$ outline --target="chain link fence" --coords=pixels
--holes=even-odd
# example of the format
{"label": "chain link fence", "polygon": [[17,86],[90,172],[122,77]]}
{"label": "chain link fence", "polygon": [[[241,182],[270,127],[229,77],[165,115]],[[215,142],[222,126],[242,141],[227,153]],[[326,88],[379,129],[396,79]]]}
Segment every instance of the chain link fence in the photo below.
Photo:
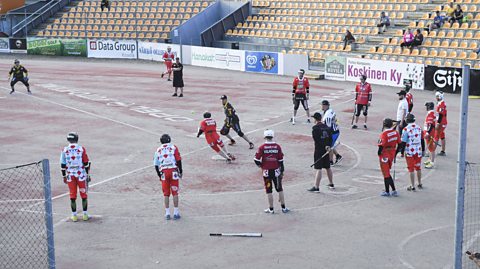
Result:
{"label": "chain link fence", "polygon": [[47,159],[39,162],[3,169],[0,170],[0,268],[4,269],[17,268],[55,268],[51,197],[49,163]]}
{"label": "chain link fence", "polygon": [[[476,164],[472,164],[467,162],[466,166],[465,183],[464,210],[463,214],[464,219],[463,236],[463,248],[464,252],[468,251],[472,253],[480,253],[480,181],[479,170],[480,166]],[[468,255],[464,255],[462,261],[462,268],[467,269],[476,269],[480,268],[480,259],[476,258],[470,259]]]}

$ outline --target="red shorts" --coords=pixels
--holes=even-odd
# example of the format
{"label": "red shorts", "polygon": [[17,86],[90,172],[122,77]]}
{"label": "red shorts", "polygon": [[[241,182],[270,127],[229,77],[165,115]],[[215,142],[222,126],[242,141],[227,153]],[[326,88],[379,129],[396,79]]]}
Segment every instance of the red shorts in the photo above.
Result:
{"label": "red shorts", "polygon": [[387,178],[391,176],[390,171],[390,170],[392,166],[393,158],[389,158],[389,156],[385,156],[382,154],[383,155],[379,156],[380,167],[384,178]]}
{"label": "red shorts", "polygon": [[70,177],[71,181],[69,182],[67,182],[69,189],[69,193],[70,199],[76,199],[77,197],[77,186],[80,193],[80,195],[82,199],[86,199],[87,197],[86,180],[82,181],[79,181],[77,177],[71,176]]}
{"label": "red shorts", "polygon": [[224,147],[223,141],[221,140],[220,136],[216,133],[212,134],[209,134],[205,136],[206,140],[209,145],[215,152],[219,152],[220,151],[220,147]]}
{"label": "red shorts", "polygon": [[446,125],[440,125],[439,129],[436,130],[435,135],[435,141],[438,141],[440,139],[445,139],[445,133]]}
{"label": "red shorts", "polygon": [[161,176],[162,189],[164,196],[169,197],[171,193],[173,196],[177,196],[179,191],[179,179],[178,172],[174,169],[166,169],[162,170],[162,178]]}
{"label": "red shorts", "polygon": [[421,157],[416,154],[412,156],[410,156],[406,155],[405,158],[406,158],[407,166],[409,172],[420,171],[421,169]]}
{"label": "red shorts", "polygon": [[172,72],[172,63],[173,65],[172,61],[165,61],[165,63],[167,70],[168,73]]}

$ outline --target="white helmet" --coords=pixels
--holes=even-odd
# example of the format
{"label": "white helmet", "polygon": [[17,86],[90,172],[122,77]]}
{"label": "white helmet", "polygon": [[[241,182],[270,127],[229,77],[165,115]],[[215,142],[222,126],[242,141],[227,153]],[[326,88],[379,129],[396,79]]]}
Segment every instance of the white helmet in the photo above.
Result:
{"label": "white helmet", "polygon": [[439,100],[443,100],[444,96],[443,92],[439,91],[438,90],[435,94],[436,99]]}
{"label": "white helmet", "polygon": [[274,132],[275,131],[271,130],[268,129],[264,131],[264,137],[268,137],[273,138],[274,136]]}

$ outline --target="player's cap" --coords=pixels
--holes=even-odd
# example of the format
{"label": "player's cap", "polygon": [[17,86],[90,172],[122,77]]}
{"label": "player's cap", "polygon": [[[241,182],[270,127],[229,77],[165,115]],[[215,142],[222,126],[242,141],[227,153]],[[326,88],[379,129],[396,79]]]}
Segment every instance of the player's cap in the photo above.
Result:
{"label": "player's cap", "polygon": [[427,110],[433,110],[435,105],[434,104],[433,102],[426,102],[425,105]]}
{"label": "player's cap", "polygon": [[391,128],[393,125],[393,120],[390,118],[385,118],[383,121],[383,126],[389,128]]}
{"label": "player's cap", "polygon": [[69,143],[74,143],[78,142],[78,134],[75,132],[72,132],[68,133],[67,137],[67,141],[71,142]]}
{"label": "player's cap", "polygon": [[323,100],[322,103],[322,105],[326,105],[329,106],[330,104],[328,100]]}
{"label": "player's cap", "polygon": [[274,136],[274,131],[269,129],[268,129],[264,131],[264,137],[267,138],[273,138]]}
{"label": "player's cap", "polygon": [[317,120],[321,120],[322,118],[321,114],[319,112],[315,112],[312,117]]}
{"label": "player's cap", "polygon": [[203,115],[204,118],[211,118],[211,113],[209,112],[205,112]]}
{"label": "player's cap", "polygon": [[396,93],[399,95],[401,95],[405,96],[406,95],[406,91],[404,90],[402,90]]}
{"label": "player's cap", "polygon": [[14,62],[16,64],[21,62],[17,59],[15,59]]}
{"label": "player's cap", "polygon": [[223,95],[219,98],[222,100],[227,99],[227,96],[225,95]]}

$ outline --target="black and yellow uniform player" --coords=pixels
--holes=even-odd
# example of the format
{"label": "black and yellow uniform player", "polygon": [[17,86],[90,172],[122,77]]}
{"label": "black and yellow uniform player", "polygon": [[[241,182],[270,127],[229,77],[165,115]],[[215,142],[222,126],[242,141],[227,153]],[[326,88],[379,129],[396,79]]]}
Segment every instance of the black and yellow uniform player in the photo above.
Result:
{"label": "black and yellow uniform player", "polygon": [[9,73],[9,77],[8,79],[10,82],[11,87],[11,91],[10,94],[15,93],[14,86],[17,82],[22,82],[27,88],[27,92],[31,95],[30,86],[28,82],[28,72],[26,68],[21,65],[20,66],[20,61],[17,59],[15,59],[14,64]]}
{"label": "black and yellow uniform player", "polygon": [[229,135],[229,131],[231,127],[240,137],[241,137],[246,141],[249,143],[249,148],[252,149],[254,148],[254,145],[248,138],[241,130],[238,115],[237,117],[236,112],[232,105],[228,102],[227,97],[226,95],[222,95],[221,98],[224,109],[225,116],[226,116],[223,127],[222,128],[220,132],[223,135],[230,139],[229,145],[233,145],[237,142]]}

